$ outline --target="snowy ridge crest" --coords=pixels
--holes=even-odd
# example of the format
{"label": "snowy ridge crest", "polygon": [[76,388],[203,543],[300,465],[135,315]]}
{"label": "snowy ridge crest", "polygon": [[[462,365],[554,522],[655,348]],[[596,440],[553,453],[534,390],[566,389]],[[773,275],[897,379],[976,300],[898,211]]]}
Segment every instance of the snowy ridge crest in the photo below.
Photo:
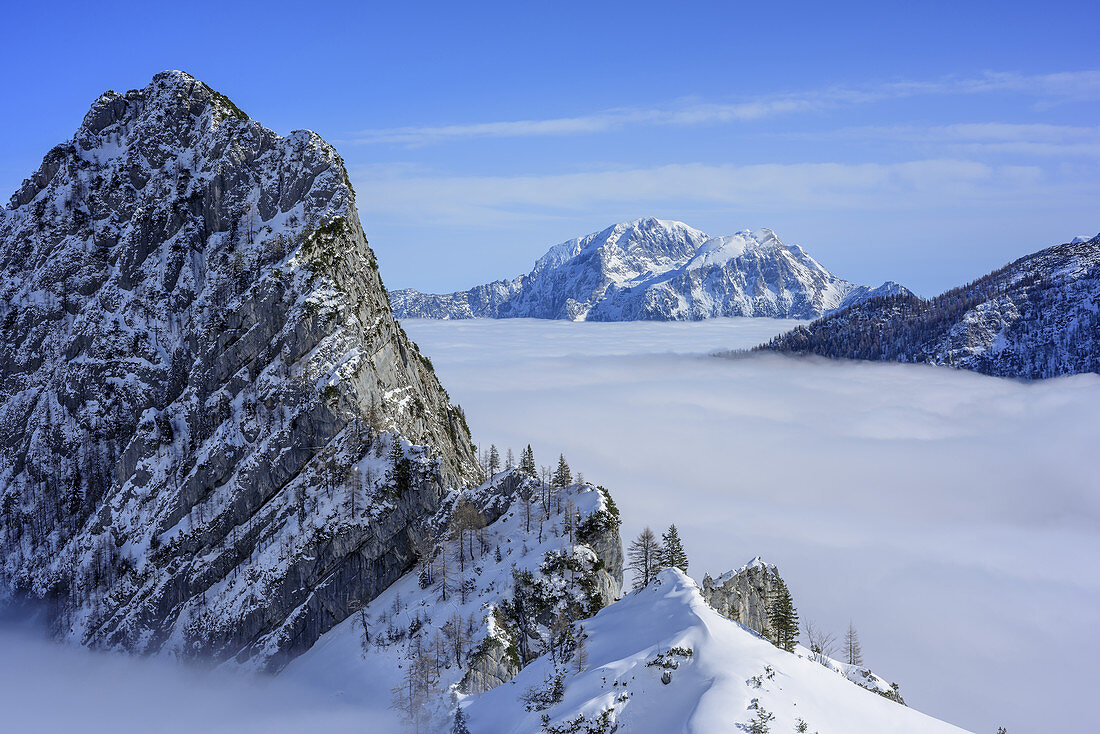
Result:
{"label": "snowy ridge crest", "polygon": [[[801,731],[800,721],[809,725],[806,730],[852,734],[962,734],[962,730],[905,707],[858,686],[832,668],[812,660],[804,648],[788,653],[714,611],[704,600],[696,583],[677,569],[665,569],[649,586],[630,594],[584,623],[587,656],[584,665],[556,666],[550,656],[543,656],[517,674],[514,683],[462,701],[471,731],[522,732],[692,731],[697,732],[753,731],[753,721],[770,722],[770,731]],[[534,706],[523,702],[553,682],[559,693]]]}

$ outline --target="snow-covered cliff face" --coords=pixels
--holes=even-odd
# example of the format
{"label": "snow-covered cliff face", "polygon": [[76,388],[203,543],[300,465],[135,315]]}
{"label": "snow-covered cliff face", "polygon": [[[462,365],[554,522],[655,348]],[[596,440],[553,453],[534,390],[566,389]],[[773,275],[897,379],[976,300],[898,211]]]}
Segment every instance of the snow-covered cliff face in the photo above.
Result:
{"label": "snow-covered cliff face", "polygon": [[0,532],[0,598],[43,598],[58,635],[90,645],[209,654],[276,669],[407,571],[420,521],[436,512],[447,488],[481,479],[464,419],[394,318],[356,212],[352,188],[336,150],[308,130],[281,137],[246,117],[230,100],[182,72],[163,72],[142,90],[104,94],[94,103],[73,139],[51,150],[0,215]]}
{"label": "snow-covered cliff face", "polygon": [[909,292],[891,281],[875,289],[855,285],[834,276],[797,245],[786,245],[768,228],[713,238],[682,223],[648,218],[615,225],[605,230],[553,246],[526,275],[446,295],[423,294],[411,289],[392,291],[391,298],[398,318],[498,318],[523,317],[604,321],[653,320],[696,320],[720,316],[753,316],[809,319],[873,296]]}
{"label": "snow-covered cliff face", "polygon": [[1100,235],[1086,241],[1081,238],[1031,254],[974,282],[927,300],[907,295],[868,300],[780,336],[760,349],[834,357],[942,364],[993,375],[1035,379],[1086,372],[1100,372]]}
{"label": "snow-covered cliff face", "polygon": [[[384,708],[392,704],[391,690],[411,686],[416,693],[404,713],[424,731],[448,731],[452,705],[449,689],[473,696],[505,684],[544,652],[559,660],[575,651],[576,639],[570,627],[618,600],[622,592],[623,558],[617,511],[607,491],[585,483],[553,490],[513,469],[498,474],[480,486],[450,495],[431,525],[434,531],[415,571],[408,573],[356,614],[322,636],[316,645],[294,661],[282,673],[290,679],[337,689],[373,707]],[[454,531],[463,502],[476,509],[480,521],[463,537]]]}

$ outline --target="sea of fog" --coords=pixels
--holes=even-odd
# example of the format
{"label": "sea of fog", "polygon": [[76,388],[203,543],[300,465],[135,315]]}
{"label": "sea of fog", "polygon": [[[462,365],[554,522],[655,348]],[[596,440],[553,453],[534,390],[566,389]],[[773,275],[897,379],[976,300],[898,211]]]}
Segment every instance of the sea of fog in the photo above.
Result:
{"label": "sea of fog", "polygon": [[1100,474],[1097,463],[1100,426],[1100,376],[1086,375],[1029,384],[937,367],[826,361],[767,355],[735,360],[708,356],[717,350],[752,346],[792,326],[792,321],[725,319],[694,323],[575,323],[533,320],[403,321],[404,328],[432,360],[445,387],[464,408],[476,441],[516,451],[530,442],[540,463],[552,464],[562,452],[574,469],[611,490],[625,517],[624,539],[650,524],[657,531],[675,521],[686,542],[693,577],[719,573],[759,555],[781,567],[803,618],[840,633],[854,620],[870,667],[895,682],[912,706],[977,732],[1084,731],[1094,718],[1095,661],[1100,651],[1100,632],[1094,623],[1100,604]]}
{"label": "sea of fog", "polygon": [[[680,528],[696,579],[740,565],[758,554],[781,567],[803,618],[839,633],[853,620],[861,634],[866,662],[900,687],[912,706],[980,733],[1089,731],[1094,723],[1095,661],[1100,654],[1100,633],[1094,623],[1100,604],[1100,490],[1096,465],[1100,404],[1100,376],[1089,375],[1028,384],[933,367],[834,362],[765,356],[737,360],[710,356],[715,351],[758,344],[795,322],[736,318],[691,324],[599,324],[540,321],[406,321],[402,324],[430,358],[453,398],[463,405],[477,441],[516,451],[531,442],[540,464],[553,464],[562,452],[577,471],[611,489],[624,514],[626,540],[648,524],[661,531],[672,521]],[[26,630],[0,626],[0,730],[35,732],[386,732],[399,730],[393,711],[369,707],[380,698],[326,680],[251,677],[63,647]]]}
{"label": "sea of fog", "polygon": [[49,641],[28,623],[0,623],[0,731],[24,734],[298,734],[315,731],[330,734],[396,733],[402,730],[393,710],[370,708],[360,699],[345,700],[344,692],[285,678],[246,674],[239,671],[208,670],[163,659],[147,659],[68,646]]}

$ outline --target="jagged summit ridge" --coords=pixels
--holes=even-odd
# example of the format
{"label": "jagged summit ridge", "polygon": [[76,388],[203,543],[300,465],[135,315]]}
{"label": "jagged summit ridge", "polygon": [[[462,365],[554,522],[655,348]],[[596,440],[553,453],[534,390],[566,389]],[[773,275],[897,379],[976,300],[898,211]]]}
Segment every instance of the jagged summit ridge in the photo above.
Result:
{"label": "jagged summit ridge", "polygon": [[785,245],[771,229],[743,230],[728,236],[712,237],[681,222],[649,218],[616,224],[601,231],[552,246],[528,274],[445,295],[426,294],[410,289],[392,291],[391,298],[398,316],[427,318],[522,317],[609,321],[644,320],[695,320],[719,316],[758,316],[812,318],[872,296],[909,291],[890,281],[876,289],[852,284],[833,275],[798,245]]}
{"label": "jagged summit ridge", "polygon": [[480,480],[464,418],[394,318],[354,205],[354,195],[338,153],[312,131],[280,136],[247,117],[227,98],[184,72],[162,72],[144,89],[106,93],[95,101],[73,139],[53,148],[0,216],[0,340],[6,356],[0,375],[0,598],[46,598],[56,634],[91,645],[229,658],[277,669],[409,568],[419,521],[435,512],[446,489]]}

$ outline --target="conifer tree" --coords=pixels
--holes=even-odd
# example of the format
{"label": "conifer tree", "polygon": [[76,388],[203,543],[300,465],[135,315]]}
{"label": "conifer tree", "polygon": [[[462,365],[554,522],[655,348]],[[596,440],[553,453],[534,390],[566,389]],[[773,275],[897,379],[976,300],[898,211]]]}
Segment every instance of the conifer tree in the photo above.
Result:
{"label": "conifer tree", "polygon": [[500,456],[497,448],[494,443],[490,448],[488,458],[488,466],[490,477],[498,472],[500,468]]}
{"label": "conifer tree", "polygon": [[775,645],[789,652],[793,652],[799,636],[799,618],[790,593],[785,583],[779,575],[775,572],[773,591],[768,601],[767,608],[769,625]]}
{"label": "conifer tree", "polygon": [[844,652],[849,665],[863,666],[863,661],[861,647],[857,632],[851,619],[849,627],[845,635],[844,646]]}
{"label": "conifer tree", "polygon": [[424,649],[418,636],[414,638],[409,654],[409,658],[402,681],[391,689],[393,706],[403,714],[403,719],[410,729],[418,734],[428,726],[430,719],[430,705],[438,693],[439,675],[431,661],[428,652]]}
{"label": "conifer tree", "polygon": [[519,486],[518,495],[523,504],[525,523],[526,526],[525,531],[529,533],[531,524],[532,512],[532,504],[535,497],[535,488],[526,483]]}
{"label": "conifer tree", "polygon": [[461,706],[455,708],[455,711],[452,726],[449,734],[470,734],[470,731],[467,725],[467,718]]}
{"label": "conifer tree", "polygon": [[755,718],[750,722],[746,729],[749,734],[769,734],[770,730],[769,724],[775,719],[775,715],[763,708],[757,705]]}
{"label": "conifer tree", "polygon": [[391,444],[389,458],[391,465],[388,477],[390,489],[399,496],[403,494],[410,489],[412,482],[413,467],[411,462],[405,455],[398,438],[395,434],[391,439]]}
{"label": "conifer tree", "polygon": [[560,455],[558,465],[553,477],[553,482],[557,487],[562,488],[568,487],[571,483],[572,479],[571,471],[563,455]]}
{"label": "conifer tree", "polygon": [[579,630],[575,640],[575,647],[573,661],[574,670],[578,674],[585,671],[588,667],[589,661],[589,655],[586,640],[587,636],[582,626]]}
{"label": "conifer tree", "polygon": [[668,568],[676,567],[686,574],[688,570],[689,561],[681,541],[675,524],[671,524],[666,532],[662,537],[664,552],[662,562],[663,567]]}
{"label": "conifer tree", "polygon": [[532,448],[529,443],[522,453],[519,466],[519,470],[531,478],[536,479],[538,475],[538,470],[535,461]]}

